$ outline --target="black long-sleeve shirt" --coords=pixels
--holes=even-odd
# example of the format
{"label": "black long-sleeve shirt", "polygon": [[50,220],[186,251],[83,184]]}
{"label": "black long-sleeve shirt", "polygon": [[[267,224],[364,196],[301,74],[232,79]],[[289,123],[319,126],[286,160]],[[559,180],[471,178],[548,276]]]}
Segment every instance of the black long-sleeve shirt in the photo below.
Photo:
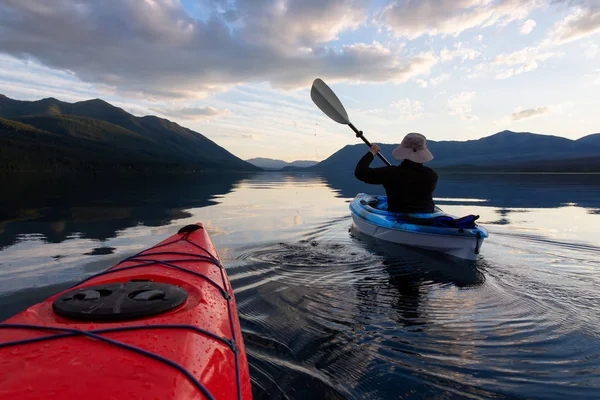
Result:
{"label": "black long-sleeve shirt", "polygon": [[438,176],[434,170],[421,164],[406,160],[399,165],[376,168],[369,167],[375,156],[369,152],[358,161],[355,171],[355,177],[364,182],[370,184],[383,184],[388,198],[388,211],[410,213],[429,213],[434,212],[435,207],[432,196],[437,184]]}

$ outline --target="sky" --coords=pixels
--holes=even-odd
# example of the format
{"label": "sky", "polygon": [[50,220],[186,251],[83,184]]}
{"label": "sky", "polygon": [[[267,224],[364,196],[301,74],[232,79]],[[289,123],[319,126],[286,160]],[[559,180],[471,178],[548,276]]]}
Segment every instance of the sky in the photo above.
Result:
{"label": "sky", "polygon": [[575,139],[600,131],[597,94],[600,89],[600,0],[150,0],[0,0],[0,93],[20,101],[52,97],[68,102],[100,98],[137,116],[158,115],[201,133],[241,158],[264,157],[286,160],[323,160],[347,144],[361,143],[349,128],[325,117],[309,98],[313,79],[322,78],[337,93],[354,125],[374,143],[399,143],[407,132],[420,132],[432,140],[465,140],[482,138],[506,129],[561,136]]}

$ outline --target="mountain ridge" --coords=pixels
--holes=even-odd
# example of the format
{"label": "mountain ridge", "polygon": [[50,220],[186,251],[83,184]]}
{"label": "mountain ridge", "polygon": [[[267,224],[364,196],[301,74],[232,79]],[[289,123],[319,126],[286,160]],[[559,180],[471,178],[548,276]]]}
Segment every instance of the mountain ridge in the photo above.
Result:
{"label": "mountain ridge", "polygon": [[[0,169],[19,170],[46,170],[50,164],[56,169],[74,169],[151,168],[159,170],[163,167],[170,169],[242,171],[259,171],[259,168],[242,160],[203,135],[169,120],[149,115],[137,117],[101,99],[94,99],[72,103],[64,102],[51,97],[35,101],[19,101],[0,95],[0,143],[3,148],[0,159]],[[16,154],[27,159],[27,163],[19,161]],[[23,125],[16,125],[6,121],[16,122]],[[35,158],[41,159],[36,164]]]}
{"label": "mountain ridge", "polygon": [[[20,170],[20,164],[27,164],[26,168],[35,170],[38,163],[43,169],[50,165],[75,169],[86,165],[94,169],[115,166],[127,168],[158,168],[162,165],[177,169],[258,171],[263,168],[269,170],[335,171],[353,169],[356,163],[368,150],[363,144],[346,145],[321,162],[301,160],[290,163],[280,160],[261,157],[242,160],[203,135],[169,120],[152,115],[138,117],[99,98],[70,103],[50,97],[34,101],[13,100],[0,93],[0,143],[2,147],[0,169]],[[428,141],[428,145],[435,158],[427,164],[435,168],[466,169],[497,169],[514,170],[516,165],[529,170],[539,169],[552,170],[552,163],[556,163],[558,169],[571,170],[575,167],[587,171],[596,167],[595,159],[600,156],[600,133],[592,133],[575,140],[553,135],[504,130],[486,137],[464,141]],[[398,144],[384,144],[379,145],[383,154],[392,162],[391,152]],[[377,157],[372,167],[384,165]]]}
{"label": "mountain ridge", "polygon": [[[591,134],[575,140],[553,135],[546,135],[527,132],[517,132],[506,130],[478,139],[463,141],[440,141],[428,140],[428,146],[435,158],[426,165],[436,168],[463,168],[467,164],[470,168],[495,169],[501,168],[512,170],[511,165],[526,165],[527,170],[535,170],[534,164],[552,160],[561,162],[562,167],[569,167],[564,163],[579,159],[592,159],[600,156],[600,134]],[[345,146],[318,164],[308,169],[314,171],[334,171],[353,169],[357,162],[368,150],[364,144],[354,144]],[[391,163],[399,163],[391,157],[392,151],[398,144],[377,143],[381,147],[381,152]],[[376,167],[384,166],[383,162],[376,157],[371,166]],[[545,171],[549,168],[546,162],[543,167]]]}

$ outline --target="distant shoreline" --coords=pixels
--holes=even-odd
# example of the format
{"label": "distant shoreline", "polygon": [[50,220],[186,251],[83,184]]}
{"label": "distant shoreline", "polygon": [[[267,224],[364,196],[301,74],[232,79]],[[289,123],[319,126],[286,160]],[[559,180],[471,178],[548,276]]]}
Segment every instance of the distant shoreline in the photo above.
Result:
{"label": "distant shoreline", "polygon": [[[311,167],[303,168],[266,169],[251,171],[245,170],[210,168],[200,168],[194,169],[184,165],[180,167],[171,165],[167,166],[137,166],[132,166],[115,167],[107,166],[76,169],[69,168],[45,169],[20,169],[0,168],[0,175],[48,175],[52,176],[69,175],[112,175],[116,176],[194,174],[210,175],[233,174],[277,173],[294,174],[326,174],[353,173],[353,167],[346,170],[339,169],[329,170],[316,169]],[[441,174],[480,175],[498,174],[507,175],[513,174],[546,175],[556,174],[567,175],[600,175],[600,171],[531,171],[483,169],[476,167],[480,170],[468,170],[460,168],[432,167],[437,172]]]}

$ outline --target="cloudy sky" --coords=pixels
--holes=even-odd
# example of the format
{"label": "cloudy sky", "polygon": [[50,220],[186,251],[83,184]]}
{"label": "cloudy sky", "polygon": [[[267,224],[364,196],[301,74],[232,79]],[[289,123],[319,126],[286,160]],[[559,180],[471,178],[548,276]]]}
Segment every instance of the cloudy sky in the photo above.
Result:
{"label": "cloudy sky", "polygon": [[309,94],[312,81],[320,76],[337,92],[355,125],[373,142],[398,143],[406,132],[418,131],[435,140],[463,140],[480,138],[507,129],[557,135],[575,139],[600,130],[598,91],[600,87],[600,0],[176,0],[0,0],[0,93],[23,101],[52,96],[67,102],[100,97],[136,115],[156,114],[202,133],[243,159],[260,156],[287,160],[304,159],[322,160],[346,144],[359,143],[349,129],[328,119],[312,104]]}

